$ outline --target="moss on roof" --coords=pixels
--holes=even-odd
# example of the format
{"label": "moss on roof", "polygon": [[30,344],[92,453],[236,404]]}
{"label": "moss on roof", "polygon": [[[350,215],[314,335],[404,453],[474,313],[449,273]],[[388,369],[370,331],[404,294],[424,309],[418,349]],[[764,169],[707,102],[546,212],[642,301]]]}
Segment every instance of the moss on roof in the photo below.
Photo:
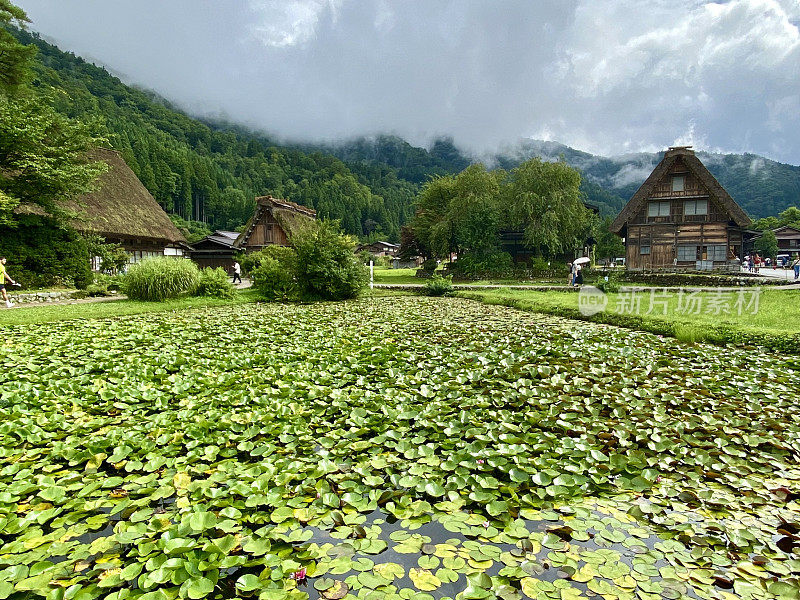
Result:
{"label": "moss on roof", "polygon": [[166,213],[135,175],[125,162],[119,152],[104,148],[99,148],[89,153],[92,159],[105,161],[109,166],[109,170],[99,177],[97,189],[83,196],[78,200],[65,203],[67,209],[79,213],[79,218],[73,222],[73,226],[80,231],[95,233],[105,237],[146,239],[170,242],[186,242],[185,238],[172,222]]}

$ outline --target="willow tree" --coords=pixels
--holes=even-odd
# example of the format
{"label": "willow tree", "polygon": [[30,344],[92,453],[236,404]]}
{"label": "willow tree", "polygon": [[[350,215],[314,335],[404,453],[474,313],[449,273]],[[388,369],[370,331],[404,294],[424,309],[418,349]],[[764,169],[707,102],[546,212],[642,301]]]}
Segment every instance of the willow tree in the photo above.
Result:
{"label": "willow tree", "polygon": [[499,229],[501,221],[500,198],[501,183],[504,176],[504,171],[488,172],[482,164],[470,166],[459,174],[439,177],[425,184],[417,200],[417,211],[412,224],[416,235],[420,243],[431,250],[433,255],[443,258],[452,253],[470,253],[476,256],[485,256],[497,251],[499,247]]}
{"label": "willow tree", "polygon": [[579,190],[581,179],[579,172],[563,162],[546,162],[537,157],[523,163],[511,171],[503,190],[503,204],[509,227],[523,232],[523,243],[536,254],[543,256],[551,256],[570,252],[582,245],[591,232],[594,216],[583,204]]}

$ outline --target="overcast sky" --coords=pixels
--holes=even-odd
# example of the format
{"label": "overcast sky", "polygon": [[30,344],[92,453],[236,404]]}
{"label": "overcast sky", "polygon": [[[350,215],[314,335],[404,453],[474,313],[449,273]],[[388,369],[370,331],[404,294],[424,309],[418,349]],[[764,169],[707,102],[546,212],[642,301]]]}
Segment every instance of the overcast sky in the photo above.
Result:
{"label": "overcast sky", "polygon": [[800,163],[800,0],[522,0],[518,1],[352,0],[14,0],[31,16],[32,28],[61,47],[106,66],[125,81],[153,89],[194,114],[221,115],[287,139],[330,140],[382,132],[395,133],[419,145],[438,135],[451,135],[460,146],[480,152],[523,138],[555,140],[589,152],[611,155],[688,143],[699,149],[758,153],[783,162]]}

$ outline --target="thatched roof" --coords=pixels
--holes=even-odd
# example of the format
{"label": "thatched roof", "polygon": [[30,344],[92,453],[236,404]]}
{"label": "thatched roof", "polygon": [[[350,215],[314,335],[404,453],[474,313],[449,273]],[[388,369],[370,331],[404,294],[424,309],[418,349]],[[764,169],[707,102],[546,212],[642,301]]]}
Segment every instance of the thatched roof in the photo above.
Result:
{"label": "thatched roof", "polygon": [[186,243],[185,238],[172,222],[166,213],[135,175],[125,162],[119,152],[104,148],[99,148],[90,152],[90,157],[95,160],[102,160],[109,165],[109,169],[98,178],[97,190],[82,196],[79,200],[67,203],[67,209],[78,213],[78,218],[73,222],[73,226],[80,231],[95,233],[101,236],[112,238],[143,239],[173,243],[179,242]]}
{"label": "thatched roof", "polygon": [[247,245],[247,241],[252,233],[256,224],[260,222],[266,212],[272,215],[289,238],[312,220],[316,219],[316,211],[288,200],[274,198],[268,195],[256,198],[256,209],[253,215],[234,244],[236,248],[241,248]]}
{"label": "thatched roof", "polygon": [[711,198],[723,206],[734,222],[741,227],[747,227],[751,222],[748,216],[695,155],[694,151],[687,147],[671,147],[665,154],[662,160],[636,192],[611,225],[610,232],[619,233],[629,220],[637,214],[643,204],[647,201],[656,185],[667,175],[678,158],[682,159],[683,163],[687,168],[703,185],[707,190]]}

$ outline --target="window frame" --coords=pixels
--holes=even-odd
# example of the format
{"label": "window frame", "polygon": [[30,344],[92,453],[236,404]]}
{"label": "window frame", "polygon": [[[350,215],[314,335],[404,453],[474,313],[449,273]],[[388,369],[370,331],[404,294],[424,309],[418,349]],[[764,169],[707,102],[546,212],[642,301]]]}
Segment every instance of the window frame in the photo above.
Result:
{"label": "window frame", "polygon": [[[684,216],[707,216],[709,213],[708,199],[706,198],[704,199],[690,199],[684,200]],[[698,212],[698,204],[702,203],[704,206],[703,212]],[[692,207],[691,212],[689,209],[690,205]]]}
{"label": "window frame", "polygon": [[[686,261],[696,261],[698,252],[698,245],[694,244],[681,244],[677,246],[677,261],[685,262]],[[692,250],[690,258],[686,258],[687,250],[691,248]]]}
{"label": "window frame", "polygon": [[649,241],[647,244],[643,244],[639,246],[639,254],[642,255],[650,255],[651,251],[651,247]]}
{"label": "window frame", "polygon": [[[676,174],[672,176],[671,185],[671,192],[685,192],[686,188],[686,174]],[[675,185],[680,180],[680,186]]]}
{"label": "window frame", "polygon": [[[669,201],[652,200],[648,202],[647,218],[669,217],[671,214],[671,202]],[[662,215],[662,210],[666,204],[667,213]],[[653,210],[652,209],[657,206],[656,214],[652,214]]]}

